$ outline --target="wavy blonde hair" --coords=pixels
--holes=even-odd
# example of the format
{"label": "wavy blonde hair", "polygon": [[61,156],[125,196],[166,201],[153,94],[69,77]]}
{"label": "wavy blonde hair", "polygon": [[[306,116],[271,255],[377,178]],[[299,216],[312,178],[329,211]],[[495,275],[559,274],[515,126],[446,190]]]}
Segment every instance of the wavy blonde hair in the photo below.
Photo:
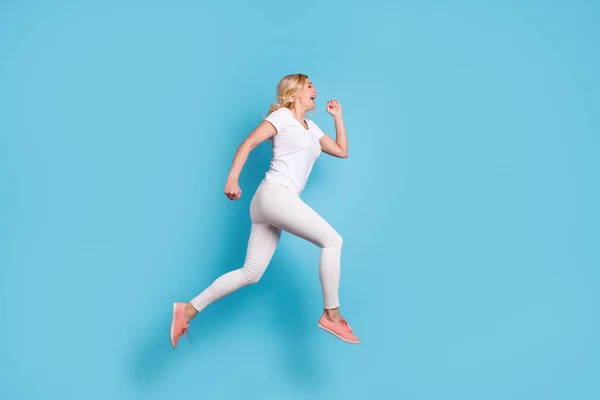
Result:
{"label": "wavy blonde hair", "polygon": [[304,74],[290,74],[281,79],[277,86],[276,95],[276,102],[270,106],[268,113],[269,114],[281,108],[290,108],[296,101],[298,92],[302,90],[308,79],[308,76]]}

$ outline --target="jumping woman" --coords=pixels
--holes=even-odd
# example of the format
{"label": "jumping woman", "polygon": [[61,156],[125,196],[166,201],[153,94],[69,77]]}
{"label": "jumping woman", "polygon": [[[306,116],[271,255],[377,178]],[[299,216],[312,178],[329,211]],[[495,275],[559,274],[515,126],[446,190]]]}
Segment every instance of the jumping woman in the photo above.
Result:
{"label": "jumping woman", "polygon": [[190,321],[200,312],[214,302],[247,285],[257,283],[267,268],[277,247],[282,230],[309,241],[322,249],[319,261],[319,275],[322,288],[324,311],[318,322],[319,327],[348,343],[358,344],[359,340],[339,311],[338,291],[340,276],[340,263],[343,240],[341,236],[317,213],[301,200],[300,195],[304,188],[314,163],[322,152],[340,158],[348,157],[348,145],[340,103],[333,99],[326,104],[327,112],[333,116],[336,132],[336,141],[324,134],[314,122],[306,118],[306,112],[314,109],[317,91],[306,75],[294,74],[284,77],[277,85],[277,102],[270,107],[268,115],[244,141],[237,150],[224,189],[225,196],[234,201],[242,197],[238,179],[250,152],[265,140],[270,140],[272,144],[272,158],[269,169],[254,195],[250,205],[251,228],[245,261],[242,267],[220,276],[207,288],[188,303],[174,302],[170,334],[171,346],[176,347],[179,339],[188,329]]}

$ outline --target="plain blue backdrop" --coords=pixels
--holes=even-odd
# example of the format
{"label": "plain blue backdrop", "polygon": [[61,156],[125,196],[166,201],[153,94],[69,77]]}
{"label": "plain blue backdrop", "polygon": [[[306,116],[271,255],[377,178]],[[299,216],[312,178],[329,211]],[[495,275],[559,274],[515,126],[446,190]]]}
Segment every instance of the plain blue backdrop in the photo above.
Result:
{"label": "plain blue backdrop", "polygon": [[[258,1],[159,1],[5,1],[0,8],[0,399],[289,399],[542,400],[600,399],[600,271],[600,125],[597,114],[600,109],[600,7],[593,1],[308,1],[304,2]],[[333,119],[325,112],[326,99],[338,98],[343,106],[351,153],[345,161],[322,155],[302,197],[344,236],[341,289],[342,311],[364,342],[351,347],[316,328],[322,301],[317,269],[319,248],[286,233],[263,280],[216,303],[198,317],[176,351],[170,348],[168,334],[172,301],[188,301],[221,274],[242,265],[249,228],[248,202],[269,165],[270,144],[262,144],[251,156],[241,176],[242,200],[231,203],[221,192],[237,146],[264,117],[282,75],[306,72],[320,92],[315,122],[334,137]]]}

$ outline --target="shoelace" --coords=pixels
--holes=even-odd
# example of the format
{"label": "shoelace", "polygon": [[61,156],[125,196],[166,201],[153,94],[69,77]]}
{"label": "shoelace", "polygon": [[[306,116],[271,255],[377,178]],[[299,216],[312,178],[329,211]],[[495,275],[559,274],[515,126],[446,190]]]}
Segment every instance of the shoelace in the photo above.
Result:
{"label": "shoelace", "polygon": [[341,322],[343,326],[347,328],[350,333],[353,333],[353,331],[349,324],[347,322],[344,318],[341,318]]}
{"label": "shoelace", "polygon": [[192,342],[190,337],[189,334],[188,329],[189,328],[185,327],[183,332],[182,332],[180,336],[183,336],[184,332],[187,336],[189,341]]}

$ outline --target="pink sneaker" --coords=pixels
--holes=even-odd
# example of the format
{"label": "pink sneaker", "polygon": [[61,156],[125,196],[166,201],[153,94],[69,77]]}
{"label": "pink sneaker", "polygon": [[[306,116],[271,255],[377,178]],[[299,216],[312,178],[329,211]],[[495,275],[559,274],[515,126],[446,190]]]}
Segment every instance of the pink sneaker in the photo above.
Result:
{"label": "pink sneaker", "polygon": [[[172,321],[170,331],[170,339],[172,347],[174,348],[177,346],[179,337],[183,336],[183,334],[188,332],[187,330],[189,326],[184,319],[185,304],[177,302],[173,304],[173,308]],[[189,340],[189,333],[188,338]]]}
{"label": "pink sneaker", "polygon": [[358,337],[354,335],[352,329],[343,317],[339,323],[333,322],[328,319],[323,315],[322,315],[318,322],[318,326],[322,329],[332,334],[338,338],[346,342],[353,344],[358,344],[360,341]]}

